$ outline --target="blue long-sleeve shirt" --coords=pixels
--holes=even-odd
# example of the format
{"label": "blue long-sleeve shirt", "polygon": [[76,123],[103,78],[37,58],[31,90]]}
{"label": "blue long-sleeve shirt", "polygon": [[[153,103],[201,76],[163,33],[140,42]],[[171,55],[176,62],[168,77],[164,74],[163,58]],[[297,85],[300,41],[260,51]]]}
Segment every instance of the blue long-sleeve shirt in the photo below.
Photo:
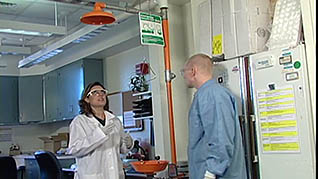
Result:
{"label": "blue long-sleeve shirt", "polygon": [[218,179],[245,179],[247,178],[243,147],[236,102],[235,97],[225,88],[220,85],[214,80],[209,80],[200,87],[195,94],[194,97],[189,114],[189,137],[188,154],[190,179],[203,179],[204,175],[207,170],[216,175]]}

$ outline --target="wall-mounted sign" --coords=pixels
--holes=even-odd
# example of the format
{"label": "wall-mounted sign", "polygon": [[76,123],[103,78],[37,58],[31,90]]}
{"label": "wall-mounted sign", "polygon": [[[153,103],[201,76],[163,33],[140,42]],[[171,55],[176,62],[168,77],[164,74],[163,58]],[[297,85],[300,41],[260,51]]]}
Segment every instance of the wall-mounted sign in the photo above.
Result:
{"label": "wall-mounted sign", "polygon": [[213,36],[212,47],[212,55],[221,55],[223,52],[223,45],[222,34],[217,35]]}
{"label": "wall-mounted sign", "polygon": [[162,28],[162,20],[161,16],[150,14],[142,12],[139,12],[139,18],[140,30],[141,44],[146,45],[155,45],[164,46],[164,40]]}

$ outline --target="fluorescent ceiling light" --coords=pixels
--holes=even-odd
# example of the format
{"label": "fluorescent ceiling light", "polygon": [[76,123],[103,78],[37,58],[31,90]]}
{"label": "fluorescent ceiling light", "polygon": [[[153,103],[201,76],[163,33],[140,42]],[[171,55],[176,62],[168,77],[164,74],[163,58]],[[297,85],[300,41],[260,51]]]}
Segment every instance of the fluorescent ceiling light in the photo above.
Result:
{"label": "fluorescent ceiling light", "polygon": [[[56,42],[25,58],[19,61],[18,68],[29,67],[44,61],[58,54],[63,52],[62,48],[66,45],[70,43],[79,43],[87,40],[95,36],[101,32],[95,32],[95,30],[102,28],[99,26],[85,26],[85,27],[71,34],[66,36],[62,39]],[[104,31],[108,28],[105,28],[101,30]]]}
{"label": "fluorescent ceiling light", "polygon": [[24,22],[7,20],[0,20],[0,30],[1,28],[2,32],[9,33],[15,33],[24,34],[27,32],[37,32],[39,34],[44,34],[48,35],[49,34],[66,35],[66,27],[62,26],[47,25],[45,24],[28,23]]}
{"label": "fluorescent ceiling light", "polygon": [[6,29],[0,29],[0,33],[5,33],[20,34],[26,35],[37,36],[42,36],[49,37],[53,34],[52,33],[46,32],[42,32],[28,31],[22,30]]}

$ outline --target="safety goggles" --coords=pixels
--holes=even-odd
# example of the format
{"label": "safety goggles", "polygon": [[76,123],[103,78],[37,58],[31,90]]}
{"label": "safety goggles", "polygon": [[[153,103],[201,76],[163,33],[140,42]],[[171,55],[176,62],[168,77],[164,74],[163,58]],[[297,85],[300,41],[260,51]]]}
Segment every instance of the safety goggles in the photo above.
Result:
{"label": "safety goggles", "polygon": [[90,91],[87,95],[88,98],[90,95],[95,96],[105,96],[107,94],[107,90],[103,89],[97,89]]}
{"label": "safety goggles", "polygon": [[185,75],[183,74],[187,71],[191,71],[193,69],[181,69],[180,71],[180,75],[183,76]]}

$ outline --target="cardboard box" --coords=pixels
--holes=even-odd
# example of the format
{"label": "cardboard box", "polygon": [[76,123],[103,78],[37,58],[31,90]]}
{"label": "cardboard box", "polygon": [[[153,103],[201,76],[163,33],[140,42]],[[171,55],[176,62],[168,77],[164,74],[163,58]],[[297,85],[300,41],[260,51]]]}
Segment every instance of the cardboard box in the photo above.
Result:
{"label": "cardboard box", "polygon": [[69,135],[68,133],[58,133],[58,135],[49,137],[39,137],[39,139],[43,140],[44,144],[44,148],[43,149],[47,151],[51,151],[51,152],[55,153],[61,148],[67,148]]}

